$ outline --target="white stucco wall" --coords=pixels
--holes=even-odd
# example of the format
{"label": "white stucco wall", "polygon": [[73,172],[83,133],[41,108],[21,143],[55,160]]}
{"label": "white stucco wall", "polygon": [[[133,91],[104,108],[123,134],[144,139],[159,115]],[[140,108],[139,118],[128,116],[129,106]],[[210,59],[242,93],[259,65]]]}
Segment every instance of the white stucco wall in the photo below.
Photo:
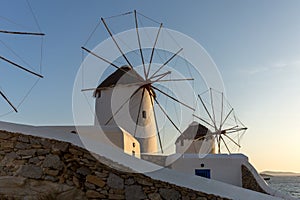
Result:
{"label": "white stucco wall", "polygon": [[[237,186],[242,187],[242,177],[241,166],[243,162],[248,162],[248,158],[242,154],[209,154],[205,155],[193,154],[185,154],[173,163],[172,162],[178,155],[174,154],[167,158],[167,163],[171,163],[171,169],[185,173],[195,175],[195,169],[209,169],[210,171],[211,179],[217,180],[223,182]],[[201,164],[204,165],[202,168]]]}

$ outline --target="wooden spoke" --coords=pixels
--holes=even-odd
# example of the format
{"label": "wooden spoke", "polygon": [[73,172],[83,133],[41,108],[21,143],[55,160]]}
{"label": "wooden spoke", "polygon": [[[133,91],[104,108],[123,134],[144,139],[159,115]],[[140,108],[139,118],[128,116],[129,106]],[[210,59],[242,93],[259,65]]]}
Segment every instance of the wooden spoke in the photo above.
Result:
{"label": "wooden spoke", "polygon": [[154,72],[150,78],[150,79],[154,77],[152,76],[154,76],[165,66],[173,59],[184,49],[182,48],[180,49],[167,60],[164,64],[159,67],[159,69],[158,69]]}
{"label": "wooden spoke", "polygon": [[215,128],[214,125],[211,124],[202,118],[198,116],[197,116],[194,114],[192,115],[200,120],[213,128]]}
{"label": "wooden spoke", "polygon": [[174,82],[179,81],[177,82],[182,81],[191,81],[195,79],[192,78],[188,78],[184,79],[176,79],[162,80],[157,80],[154,82]]}
{"label": "wooden spoke", "polygon": [[226,148],[229,153],[230,155],[231,153],[225,141],[221,135],[220,134],[220,138],[223,142]]}
{"label": "wooden spoke", "polygon": [[4,92],[0,91],[0,94],[6,101],[14,110],[16,112],[18,112],[16,108],[15,106],[14,108],[14,106],[9,100],[3,93]]}
{"label": "wooden spoke", "polygon": [[222,121],[223,121],[223,105],[224,107],[223,100],[223,92],[220,94],[222,95],[221,100],[221,115],[220,119],[221,117],[220,121],[221,123],[220,123],[219,129],[221,129],[222,125],[222,123],[221,125]]}
{"label": "wooden spoke", "polygon": [[140,37],[138,27],[137,13],[136,10],[134,10],[135,22],[137,35],[139,48],[140,53],[143,66],[144,74],[146,80],[147,78],[147,74],[145,65],[143,53],[141,45]]}
{"label": "wooden spoke", "polygon": [[210,95],[211,105],[213,117],[213,121],[217,129],[216,123],[216,120],[214,106],[213,101],[212,90],[210,87]]}
{"label": "wooden spoke", "polygon": [[158,40],[159,34],[161,29],[163,25],[162,23],[161,23],[157,33],[155,41],[152,49],[150,59],[148,68],[146,76],[146,79],[148,79],[149,74],[153,58],[154,54],[155,47]]}
{"label": "wooden spoke", "polygon": [[143,86],[140,87],[126,100],[116,111],[107,121],[105,124],[105,125],[109,125],[108,124],[114,117],[114,116],[118,114],[118,113],[130,99],[136,94],[137,94],[137,93],[142,87]]}
{"label": "wooden spoke", "polygon": [[240,148],[241,148],[241,146],[231,138],[227,135],[226,134],[222,134],[226,137],[236,145]]}
{"label": "wooden spoke", "polygon": [[81,47],[81,48],[94,56],[107,63],[118,69],[120,69],[118,66],[104,58],[96,54],[90,50],[84,47]]}
{"label": "wooden spoke", "polygon": [[198,95],[198,97],[200,100],[206,112],[213,123],[214,124],[215,132],[217,129],[216,124],[208,110],[205,104],[200,95]]}
{"label": "wooden spoke", "polygon": [[177,102],[190,109],[194,111],[196,110],[190,106],[186,104],[171,96],[161,90],[154,86],[151,86],[152,88],[158,91],[168,97]]}
{"label": "wooden spoke", "polygon": [[220,128],[222,128],[222,127],[230,115],[233,111],[233,107],[228,114],[226,116],[223,122],[221,122],[221,124]]}
{"label": "wooden spoke", "polygon": [[131,68],[133,68],[133,67],[126,56],[125,55],[118,44],[109,28],[108,27],[104,19],[105,18],[101,18],[101,20],[103,23],[107,31],[111,37],[116,46],[126,61]]}
{"label": "wooden spoke", "polygon": [[130,73],[127,73],[129,71],[126,71],[116,65],[108,60],[100,56],[88,49],[84,47],[81,47],[81,48],[89,53],[94,56],[107,63],[111,65],[117,69],[118,69],[124,72],[133,77],[133,78],[140,79],[142,81],[144,81],[140,78],[138,77],[140,76],[135,76]]}
{"label": "wooden spoke", "polygon": [[154,99],[157,104],[167,118],[179,133],[182,134],[182,132],[180,130],[172,120],[170,117],[162,107],[159,102],[155,99]]}
{"label": "wooden spoke", "polygon": [[46,35],[44,33],[30,32],[26,32],[12,31],[0,30],[0,33],[11,34],[26,35],[31,35],[42,36]]}
{"label": "wooden spoke", "polygon": [[160,80],[166,76],[172,73],[170,72],[172,71],[167,71],[169,72],[166,72],[162,74],[157,75],[154,77],[160,77],[158,78],[157,79],[152,81],[152,82],[156,82]]}
{"label": "wooden spoke", "polygon": [[224,131],[235,130],[236,127],[237,129],[238,125],[237,125],[230,128],[225,129],[221,130]]}
{"label": "wooden spoke", "polygon": [[43,76],[39,74],[27,69],[24,67],[23,67],[20,65],[1,56],[0,55],[0,59],[1,59],[11,64],[12,65],[25,71],[41,78],[43,78]]}

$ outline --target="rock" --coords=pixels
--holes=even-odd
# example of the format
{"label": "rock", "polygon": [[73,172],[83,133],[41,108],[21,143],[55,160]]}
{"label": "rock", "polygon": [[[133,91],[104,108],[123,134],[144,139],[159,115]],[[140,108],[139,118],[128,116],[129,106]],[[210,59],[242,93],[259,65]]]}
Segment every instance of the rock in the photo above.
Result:
{"label": "rock", "polygon": [[25,185],[26,178],[22,177],[5,176],[1,176],[0,179],[0,188],[3,188],[7,186],[8,184],[11,187],[19,187]]}
{"label": "rock", "polygon": [[125,196],[121,194],[109,194],[109,199],[125,199]]}
{"label": "rock", "polygon": [[69,148],[69,152],[73,155],[78,155],[76,156],[80,155],[84,155],[82,154],[84,153],[74,148]]}
{"label": "rock", "polygon": [[4,148],[2,149],[7,149],[14,148],[14,143],[12,142],[4,142],[6,143],[1,143],[1,149]]}
{"label": "rock", "polygon": [[28,155],[26,156],[21,156],[21,159],[24,160],[28,159],[33,157],[33,155]]}
{"label": "rock", "polygon": [[15,148],[20,149],[29,149],[31,145],[30,144],[18,142],[15,146]]}
{"label": "rock", "polygon": [[163,199],[173,200],[177,200],[180,199],[181,195],[180,194],[177,190],[173,189],[169,189],[161,188],[159,189],[159,193]]}
{"label": "rock", "polygon": [[91,175],[87,175],[86,180],[87,182],[91,183],[100,187],[104,187],[105,186],[105,182],[100,178],[96,176]]}
{"label": "rock", "polygon": [[50,142],[48,139],[44,139],[44,138],[40,140],[40,144],[45,148],[51,148],[52,146],[51,140]]}
{"label": "rock", "polygon": [[42,145],[38,144],[33,144],[32,143],[31,148],[39,149],[42,148]]}
{"label": "rock", "polygon": [[88,190],[86,193],[86,197],[89,198],[97,198],[102,199],[100,198],[105,198],[105,195],[101,194],[100,193],[93,190]]}
{"label": "rock", "polygon": [[149,195],[148,193],[148,198],[151,200],[162,200],[160,195],[157,193],[150,193]]}
{"label": "rock", "polygon": [[73,188],[73,189],[65,191],[57,195],[55,199],[58,200],[83,200],[87,199],[82,191],[79,190],[75,188]]}
{"label": "rock", "polygon": [[124,187],[124,180],[120,177],[112,173],[109,173],[109,175],[107,181],[107,185],[112,188],[119,189],[123,189]]}
{"label": "rock", "polygon": [[36,151],[35,149],[28,149],[24,150],[19,150],[16,152],[18,155],[25,156],[34,156]]}
{"label": "rock", "polygon": [[45,178],[43,179],[48,180],[53,182],[57,182],[58,180],[58,178],[53,176],[45,176]]}
{"label": "rock", "polygon": [[70,180],[66,180],[66,184],[70,186],[74,186],[74,183]]}
{"label": "rock", "polygon": [[20,135],[17,140],[24,143],[29,143],[29,137],[27,136]]}
{"label": "rock", "polygon": [[35,145],[39,145],[40,143],[40,139],[36,138],[30,137],[30,144]]}
{"label": "rock", "polygon": [[152,186],[153,184],[146,179],[138,178],[136,178],[137,182],[142,185],[148,186]]}
{"label": "rock", "polygon": [[17,158],[19,156],[14,152],[13,151],[11,152],[6,154],[5,157],[6,159],[13,160]]}
{"label": "rock", "polygon": [[50,154],[51,155],[48,155],[46,156],[44,161],[43,162],[42,166],[45,167],[51,168],[55,169],[60,170],[62,169],[64,165],[60,159],[59,156]]}
{"label": "rock", "polygon": [[207,198],[205,197],[197,197],[196,200],[207,200]]}
{"label": "rock", "polygon": [[40,162],[40,161],[38,157],[32,157],[34,158],[30,158],[28,162],[32,164],[36,164]]}
{"label": "rock", "polygon": [[43,173],[42,169],[41,168],[41,167],[33,165],[25,165],[21,166],[17,174],[24,177],[28,178],[39,179],[42,177]]}
{"label": "rock", "polygon": [[88,182],[85,182],[84,185],[86,188],[87,189],[91,190],[95,190],[96,188],[96,186],[95,185]]}
{"label": "rock", "polygon": [[96,170],[95,174],[96,176],[101,178],[105,178],[109,175],[106,173],[104,173],[98,172]]}
{"label": "rock", "polygon": [[40,156],[45,155],[50,153],[50,150],[48,149],[37,149],[37,155]]}
{"label": "rock", "polygon": [[59,170],[55,170],[47,169],[47,168],[43,171],[47,174],[53,176],[57,176],[59,174]]}
{"label": "rock", "polygon": [[126,186],[125,189],[125,199],[136,200],[144,199],[147,198],[147,197],[142,189],[142,187],[138,185],[132,185],[130,186]]}
{"label": "rock", "polygon": [[90,174],[91,174],[91,170],[88,168],[83,166],[79,168],[76,170],[76,174],[77,173],[81,175],[86,176]]}
{"label": "rock", "polygon": [[66,152],[68,150],[69,144],[68,143],[64,143],[60,142],[62,143],[56,143],[52,145],[52,149],[53,151],[57,151]]}
{"label": "rock", "polygon": [[8,133],[4,132],[1,131],[0,135],[0,139],[6,140],[10,138],[12,136]]}
{"label": "rock", "polygon": [[81,187],[80,186],[80,183],[77,177],[73,176],[72,179],[72,181],[77,188]]}
{"label": "rock", "polygon": [[135,183],[135,182],[134,178],[129,178],[125,180],[125,185],[131,185]]}

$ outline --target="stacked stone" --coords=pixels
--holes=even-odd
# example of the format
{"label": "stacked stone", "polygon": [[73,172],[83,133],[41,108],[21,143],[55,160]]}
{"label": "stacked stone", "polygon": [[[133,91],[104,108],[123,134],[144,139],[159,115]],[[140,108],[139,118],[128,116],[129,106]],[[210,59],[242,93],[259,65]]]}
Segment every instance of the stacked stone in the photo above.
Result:
{"label": "stacked stone", "polygon": [[250,171],[246,166],[242,165],[241,167],[242,173],[242,187],[248,189],[259,192],[267,194],[267,192],[263,190],[256,180],[252,173]]}
{"label": "stacked stone", "polygon": [[99,156],[94,157],[91,153],[84,149],[65,142],[8,132],[0,131],[0,197],[13,197],[16,199],[52,199],[128,199],[132,200],[137,199],[148,199],[152,200],[167,199],[183,199],[222,200],[226,198],[218,197],[178,186],[168,183],[152,179],[142,174],[135,173],[126,168],[126,172],[117,169],[124,168],[124,166]]}

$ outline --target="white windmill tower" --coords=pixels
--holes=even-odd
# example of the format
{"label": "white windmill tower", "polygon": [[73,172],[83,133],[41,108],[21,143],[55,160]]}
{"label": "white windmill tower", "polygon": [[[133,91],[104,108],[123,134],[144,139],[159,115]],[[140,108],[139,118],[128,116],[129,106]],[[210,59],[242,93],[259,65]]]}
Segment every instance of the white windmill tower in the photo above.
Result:
{"label": "white windmill tower", "polygon": [[[119,99],[115,101],[111,98],[122,98],[132,91],[136,89],[136,84],[140,84],[143,79],[135,70],[127,66],[122,66],[104,80],[97,88],[93,94],[96,99],[95,112],[96,110],[95,123],[101,126],[120,126],[129,132],[139,141],[141,153],[157,153],[158,149],[158,139],[156,131],[156,125],[153,110],[153,104],[155,96],[154,90],[149,87],[145,87],[136,91],[129,99],[128,101]],[[113,107],[119,108],[115,114]],[[129,113],[126,113],[126,102]],[[132,122],[137,125],[132,126]]]}

